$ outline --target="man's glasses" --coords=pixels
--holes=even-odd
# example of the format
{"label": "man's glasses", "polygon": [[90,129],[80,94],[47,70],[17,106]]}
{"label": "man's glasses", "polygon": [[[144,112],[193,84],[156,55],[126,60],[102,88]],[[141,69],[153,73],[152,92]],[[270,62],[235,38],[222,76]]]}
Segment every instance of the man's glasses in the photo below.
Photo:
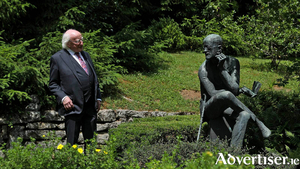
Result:
{"label": "man's glasses", "polygon": [[78,43],[83,42],[83,37],[82,39],[78,39],[74,41],[69,40],[72,42],[76,44],[80,44]]}

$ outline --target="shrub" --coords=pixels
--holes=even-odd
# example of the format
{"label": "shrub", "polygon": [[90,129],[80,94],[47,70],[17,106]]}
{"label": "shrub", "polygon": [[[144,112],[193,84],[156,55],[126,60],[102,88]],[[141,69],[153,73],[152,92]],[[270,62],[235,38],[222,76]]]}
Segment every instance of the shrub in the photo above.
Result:
{"label": "shrub", "polygon": [[223,41],[223,50],[225,54],[234,55],[242,55],[249,54],[246,45],[245,47],[245,43],[242,38],[236,34],[243,34],[244,31],[238,24],[234,19],[234,12],[230,12],[226,17],[219,18],[219,20],[215,18],[208,20],[204,18],[199,18],[199,16],[194,16],[191,18],[185,18],[181,26],[184,31],[186,36],[188,37],[186,42],[188,47],[192,50],[198,51],[202,51],[202,42],[205,37],[210,34],[218,34],[222,37]]}
{"label": "shrub", "polygon": [[23,112],[25,107],[31,99],[29,94],[37,94],[41,95],[46,94],[42,91],[44,91],[44,79],[46,66],[43,62],[32,56],[33,52],[27,49],[30,44],[33,40],[21,42],[21,41],[16,42],[15,41],[16,45],[11,45],[4,42],[0,41],[0,97],[0,106],[1,108],[0,113],[19,113]]}
{"label": "shrub", "polygon": [[25,168],[23,169],[32,168],[38,169],[43,168],[64,168],[68,169],[85,168],[119,168],[118,163],[115,159],[114,151],[109,148],[108,146],[104,147],[97,147],[95,140],[92,140],[92,144],[85,149],[76,145],[70,146],[69,144],[63,145],[59,143],[59,138],[54,140],[53,136],[45,145],[41,144],[35,144],[33,139],[31,143],[26,145],[22,145],[22,140],[20,137],[17,142],[13,142],[11,148],[7,150],[3,150],[4,154],[4,158],[0,156],[0,165],[1,169],[20,168]]}
{"label": "shrub", "polygon": [[121,77],[121,73],[123,73],[127,72],[125,68],[119,65],[120,60],[119,60],[113,56],[117,51],[117,47],[118,45],[112,37],[108,37],[103,34],[100,30],[96,30],[98,31],[88,32],[84,33],[83,36],[87,39],[85,42],[85,50],[89,52],[89,53],[92,58],[95,68],[96,73],[98,77],[99,85],[101,90],[104,94],[104,96],[108,96],[115,91],[116,87],[118,83],[118,78]]}
{"label": "shrub", "polygon": [[[298,146],[298,142],[300,133],[300,126],[299,124],[300,116],[299,112],[300,108],[300,98],[298,92],[289,92],[267,91],[261,91],[256,98],[249,99],[245,96],[241,97],[242,102],[252,110],[258,117],[272,132],[271,136],[267,139],[263,140],[260,136],[253,133],[260,133],[258,128],[254,124],[250,123],[246,136],[247,142],[250,146],[256,146],[256,151],[261,151],[260,148],[267,147],[267,149],[272,149],[286,155],[290,153],[292,150],[296,150]],[[262,143],[265,145],[255,145],[255,143]]]}
{"label": "shrub", "polygon": [[132,146],[138,147],[142,145],[145,146],[151,145],[159,143],[171,143],[176,142],[176,135],[182,135],[182,140],[187,141],[192,141],[196,139],[198,131],[199,124],[198,120],[190,120],[193,119],[198,119],[200,116],[188,116],[184,117],[172,116],[168,116],[166,117],[155,117],[139,119],[135,119],[133,123],[126,123],[119,126],[118,128],[109,130],[109,133],[115,137],[117,141],[114,146],[119,154],[120,153]]}
{"label": "shrub", "polygon": [[168,51],[174,52],[175,51],[179,51],[186,48],[185,36],[182,31],[179,24],[172,19],[170,18],[160,18],[159,21],[153,21],[146,31],[149,32],[152,39],[155,42],[163,45],[163,50]]}
{"label": "shrub", "polygon": [[[90,140],[91,144],[84,150],[80,145],[64,145],[60,144],[60,139],[50,134],[44,137],[50,140],[42,144],[36,144],[34,139],[26,145],[22,145],[22,139],[19,138],[17,142],[12,143],[12,147],[8,150],[2,149],[4,157],[0,157],[0,167],[5,169],[8,168],[58,168],[123,168],[187,168],[252,168],[264,168],[269,167],[274,168],[278,168],[277,164],[270,165],[252,164],[248,165],[236,163],[232,165],[228,164],[224,164],[218,159],[219,153],[223,153],[225,160],[228,160],[229,155],[242,158],[250,156],[249,149],[238,149],[229,146],[227,140],[218,140],[211,142],[205,139],[201,139],[198,143],[194,141],[189,142],[184,135],[179,135],[172,137],[164,142],[155,142],[148,144],[150,140],[154,140],[153,137],[146,136],[148,130],[157,129],[165,127],[179,130],[185,126],[194,126],[186,122],[195,121],[195,117],[179,116],[172,116],[161,118],[151,118],[134,122],[133,125],[125,125],[123,124],[119,127],[123,128],[127,127],[134,134],[132,126],[141,130],[144,128],[144,134],[140,138],[137,134],[133,139],[133,134],[126,138],[132,142],[134,146],[129,146],[121,152],[117,152],[117,149],[122,143],[121,136],[114,131],[110,136],[109,140],[105,146],[99,146],[94,139]],[[261,155],[261,157],[282,156],[282,154],[274,152],[265,151],[252,155],[254,156]],[[293,166],[287,165],[279,167],[283,168],[289,168]],[[179,127],[175,126],[177,120]],[[154,125],[149,125],[150,121]],[[123,137],[128,135],[123,133]],[[160,127],[154,127],[160,124]],[[125,144],[129,144],[128,140]],[[196,120],[198,124],[198,118]],[[145,126],[143,123],[147,123]]]}
{"label": "shrub", "polygon": [[[0,40],[0,59],[0,89],[0,99],[1,113],[20,112],[24,111],[25,107],[29,102],[31,100],[30,95],[34,94],[38,96],[43,109],[54,107],[54,100],[53,96],[49,96],[48,85],[49,78],[50,60],[51,55],[62,49],[61,48],[61,42],[62,32],[51,32],[43,37],[42,41],[39,45],[39,48],[32,49],[28,49],[33,40],[21,42],[23,41],[16,42],[16,45],[10,45]],[[116,47],[117,45],[112,38],[104,37],[99,30],[97,31],[83,33],[87,40],[85,43],[85,50],[90,53],[92,58],[102,91],[106,94],[113,92],[121,73],[125,72],[122,66],[117,65],[118,61],[113,54],[117,52]]]}
{"label": "shrub", "polygon": [[256,14],[251,16],[246,16],[242,17],[244,22],[239,25],[245,30],[245,34],[241,34],[237,31],[237,35],[243,37],[244,41],[250,45],[247,45],[250,50],[252,50],[252,55],[259,57],[268,58],[272,59],[271,66],[276,69],[280,63],[281,59],[287,59],[293,57],[297,57],[299,54],[299,32],[298,28],[299,20],[295,19],[297,14],[299,10],[298,5],[299,2],[296,0],[278,1],[271,1],[267,0],[258,2],[259,7],[255,10]]}
{"label": "shrub", "polygon": [[157,54],[161,49],[163,45],[156,43],[151,40],[151,36],[148,32],[139,30],[139,22],[128,25],[116,34],[113,38],[117,44],[117,52],[114,56],[118,61],[117,63],[125,68],[130,72],[137,71],[150,72],[155,71],[158,69],[161,59]]}

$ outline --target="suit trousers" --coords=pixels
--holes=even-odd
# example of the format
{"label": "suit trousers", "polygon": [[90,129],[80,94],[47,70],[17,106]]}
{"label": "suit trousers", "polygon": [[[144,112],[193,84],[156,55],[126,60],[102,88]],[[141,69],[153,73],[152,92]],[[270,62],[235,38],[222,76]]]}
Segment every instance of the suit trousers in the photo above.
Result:
{"label": "suit trousers", "polygon": [[[76,144],[78,141],[80,131],[80,127],[82,127],[82,133],[85,141],[88,139],[92,139],[94,136],[94,132],[96,132],[96,127],[97,115],[96,111],[94,107],[94,102],[92,101],[88,101],[84,106],[83,110],[81,114],[73,114],[65,116],[65,126],[67,138],[67,143],[69,143],[72,145]],[[90,99],[88,100],[92,100],[94,99]]]}

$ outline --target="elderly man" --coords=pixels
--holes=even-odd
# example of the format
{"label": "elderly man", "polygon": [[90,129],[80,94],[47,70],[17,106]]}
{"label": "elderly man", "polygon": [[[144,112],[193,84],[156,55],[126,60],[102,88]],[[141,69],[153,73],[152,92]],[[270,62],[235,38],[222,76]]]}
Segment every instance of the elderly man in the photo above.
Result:
{"label": "elderly man", "polygon": [[97,111],[99,111],[101,103],[101,96],[97,77],[92,60],[89,54],[83,50],[83,38],[80,32],[76,30],[70,29],[63,34],[62,41],[62,50],[59,51],[52,56],[50,62],[50,75],[49,88],[52,93],[56,96],[58,113],[65,117],[65,125],[67,138],[67,142],[72,145],[77,143],[80,131],[80,127],[82,127],[83,136],[85,140],[93,138],[96,130]]}
{"label": "elderly man", "polygon": [[[222,52],[222,39],[219,35],[211,34],[206,37],[203,42],[206,59],[200,67],[198,74],[200,82],[201,88],[201,111],[204,105],[205,118],[208,118],[209,121],[225,116],[229,117],[235,120],[235,123],[232,132],[230,146],[242,146],[244,136],[246,129],[247,123],[250,118],[255,121],[262,133],[263,137],[270,137],[271,132],[256,116],[253,112],[246,107],[241,101],[236,98],[237,95],[244,92],[246,88],[239,88],[239,84],[240,76],[239,77],[240,68],[239,61],[234,58],[229,56],[225,56]],[[230,128],[228,124],[225,125]],[[219,125],[219,122],[216,124]]]}

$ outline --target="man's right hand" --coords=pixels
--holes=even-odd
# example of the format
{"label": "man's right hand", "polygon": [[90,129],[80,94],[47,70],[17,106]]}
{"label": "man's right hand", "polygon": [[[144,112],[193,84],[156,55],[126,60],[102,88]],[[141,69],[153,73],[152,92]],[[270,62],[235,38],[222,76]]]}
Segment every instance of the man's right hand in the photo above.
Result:
{"label": "man's right hand", "polygon": [[72,100],[67,96],[66,96],[63,101],[63,103],[65,110],[69,111],[73,109],[74,107]]}
{"label": "man's right hand", "polygon": [[227,56],[222,53],[220,55],[216,55],[216,57],[218,60],[219,61],[217,67],[221,70],[227,70],[229,66],[228,65],[228,60],[227,62],[228,58]]}

